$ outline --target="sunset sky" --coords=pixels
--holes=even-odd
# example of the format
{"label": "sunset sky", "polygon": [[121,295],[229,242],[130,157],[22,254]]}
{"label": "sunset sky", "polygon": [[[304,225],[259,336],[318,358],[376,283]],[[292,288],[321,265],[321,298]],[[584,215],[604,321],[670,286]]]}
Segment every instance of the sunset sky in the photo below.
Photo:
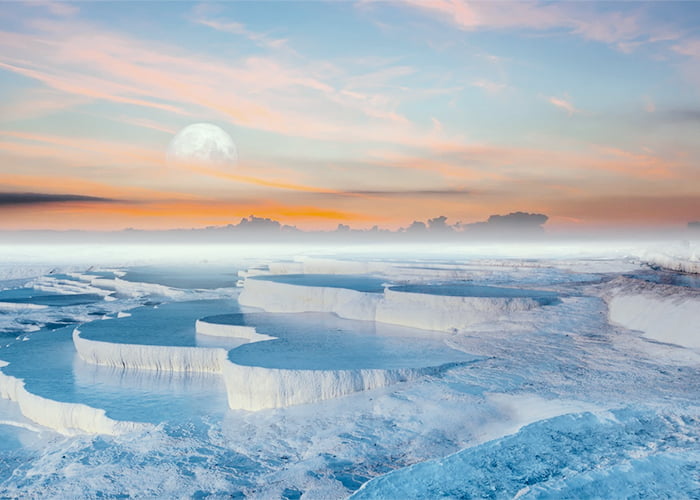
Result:
{"label": "sunset sky", "polygon": [[[377,225],[393,229],[442,214],[450,223],[484,221],[489,215],[523,211],[549,214],[548,227],[679,226],[700,218],[700,2],[567,2],[515,3],[456,0],[409,1],[403,2],[228,2],[224,3],[150,2],[1,2],[0,7],[0,229],[160,229],[226,225],[252,214],[309,229],[331,229],[342,223],[359,229]],[[232,136],[238,148],[239,164],[226,168],[168,164],[165,150],[176,132],[198,121],[216,124]]]}

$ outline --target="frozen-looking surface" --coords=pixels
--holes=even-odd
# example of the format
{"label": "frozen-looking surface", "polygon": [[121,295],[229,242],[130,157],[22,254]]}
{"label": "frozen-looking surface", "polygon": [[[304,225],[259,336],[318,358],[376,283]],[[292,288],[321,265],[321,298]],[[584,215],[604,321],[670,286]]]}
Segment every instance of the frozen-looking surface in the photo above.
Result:
{"label": "frozen-looking surface", "polygon": [[619,278],[608,284],[608,307],[611,321],[630,329],[642,331],[646,337],[664,342],[676,344],[692,348],[700,348],[700,290],[681,286],[652,284],[646,281],[624,278]]}
{"label": "frozen-looking surface", "polygon": [[[17,402],[23,415],[35,422],[64,434],[73,434],[83,432],[113,435],[136,431],[140,428],[139,424],[130,422],[118,422],[106,416],[104,410],[94,408],[84,404],[56,401],[33,393],[28,391],[23,380],[6,374],[0,371],[0,397]],[[0,368],[7,365],[5,361],[0,361]]]}
{"label": "frozen-looking surface", "polygon": [[256,411],[273,408],[281,408],[301,404],[314,403],[355,393],[384,387],[403,382],[412,381],[427,375],[440,375],[444,370],[457,365],[449,364],[419,368],[393,368],[371,369],[364,368],[313,370],[264,368],[230,362],[223,365],[223,376],[226,383],[229,406],[233,409]]}
{"label": "frozen-looking surface", "polygon": [[[244,288],[239,298],[240,305],[259,308],[274,313],[323,312],[329,312],[334,313],[343,318],[361,320],[374,320],[376,315],[376,306],[382,298],[381,293],[361,291],[345,287],[307,286],[266,279],[249,278],[245,280]],[[318,283],[315,279],[311,283]]]}
{"label": "frozen-looking surface", "polygon": [[172,372],[203,372],[220,373],[222,361],[227,353],[224,349],[214,348],[132,344],[108,342],[87,339],[83,338],[79,329],[75,329],[73,333],[73,340],[77,353],[83,361],[94,364],[115,367]]}
{"label": "frozen-looking surface", "polygon": [[337,284],[331,286],[334,275],[290,275],[255,277],[247,278],[239,300],[242,305],[257,307],[269,312],[331,312],[343,318],[372,321],[437,331],[450,332],[464,330],[475,324],[490,320],[501,315],[556,303],[557,293],[548,291],[475,285],[467,283],[411,284],[385,287],[382,280],[368,276],[339,275]]}
{"label": "frozen-looking surface", "polygon": [[73,339],[77,353],[86,362],[99,365],[171,372],[197,372],[220,373],[222,360],[226,357],[227,348],[232,348],[242,343],[234,340],[217,342],[211,340],[203,347],[196,336],[196,322],[199,317],[224,310],[237,310],[237,303],[229,299],[178,302],[153,306],[145,306],[132,310],[129,315],[86,324],[74,330]]}
{"label": "frozen-looking surface", "polygon": [[452,332],[464,331],[476,324],[491,321],[507,314],[531,309],[556,303],[557,293],[534,290],[459,284],[451,284],[429,285],[417,284],[392,287],[386,290],[384,298],[377,307],[376,321],[432,330]]}
{"label": "frozen-looking surface", "polygon": [[163,498],[340,499],[355,494],[360,498],[699,498],[700,390],[700,351],[697,345],[697,292],[693,276],[655,265],[644,257],[660,250],[690,262],[695,243],[662,246],[589,244],[460,246],[364,249],[260,248],[229,246],[179,248],[83,247],[0,249],[0,299],[0,338],[0,498]]}
{"label": "frozen-looking surface", "polygon": [[247,313],[209,317],[202,320],[208,323],[229,324],[233,326],[242,325],[254,328],[256,333],[272,337],[269,341],[245,344],[229,351],[228,358],[238,364],[268,368],[311,370],[403,368],[439,365],[452,362],[471,361],[477,357],[449,348],[444,341],[449,337],[437,333],[368,322],[343,319],[327,313],[283,314]]}
{"label": "frozen-looking surface", "polygon": [[[7,364],[0,369],[4,375],[21,381],[26,392],[43,400],[50,400],[64,408],[71,408],[75,405],[86,405],[105,414],[108,419],[119,421],[119,427],[134,422],[158,424],[166,419],[185,420],[193,414],[188,408],[196,401],[199,408],[207,408],[207,412],[220,412],[226,407],[223,384],[219,379],[205,374],[187,377],[175,372],[161,373],[157,376],[152,371],[126,370],[122,367],[96,366],[86,363],[77,356],[72,341],[73,327],[54,330],[43,330],[33,333],[30,340],[16,342],[0,350],[0,354]],[[52,414],[43,411],[33,412],[31,407],[23,407],[19,398],[21,410],[30,420],[61,432],[71,431],[98,432],[92,421],[79,425],[53,424],[45,419]],[[36,359],[42,360],[40,370],[31,362]],[[183,390],[188,386],[194,389],[200,388],[196,392]]]}
{"label": "frozen-looking surface", "polygon": [[663,270],[645,270],[630,274],[625,274],[622,276],[650,282],[652,283],[679,286],[700,289],[700,274],[694,274],[671,272]]}
{"label": "frozen-looking surface", "polygon": [[313,402],[415,379],[426,374],[437,374],[456,364],[477,359],[446,346],[443,338],[403,328],[385,326],[378,328],[372,323],[345,320],[326,314],[282,315],[236,313],[195,319],[202,315],[223,310],[237,311],[236,304],[226,300],[199,300],[136,308],[124,317],[89,323],[74,330],[73,340],[76,351],[83,361],[98,365],[164,372],[189,372],[222,373],[230,407],[236,409],[255,410]]}
{"label": "frozen-looking surface", "polygon": [[229,351],[228,362],[222,363],[222,373],[226,384],[229,406],[234,409],[257,410],[315,402],[416,379],[426,375],[437,375],[450,368],[479,359],[450,348],[440,336],[405,328],[343,319],[328,314],[310,313],[298,315],[253,313],[221,315],[201,319],[197,323],[197,332],[218,337],[240,337],[250,342]]}
{"label": "frozen-looking surface", "polygon": [[585,413],[556,417],[528,425],[515,434],[473,447],[441,459],[425,462],[382,476],[364,485],[352,498],[369,499],[482,498],[487,495],[494,498],[649,498],[678,496],[688,498],[700,497],[700,448],[687,453],[688,447],[697,444],[696,438],[683,438],[689,430],[694,433],[699,422],[659,416],[651,412],[623,409],[604,414]]}
{"label": "frozen-looking surface", "polygon": [[697,241],[693,242],[686,241],[680,244],[666,244],[661,247],[654,247],[642,253],[642,260],[652,266],[670,270],[688,273],[700,274],[700,246]]}
{"label": "frozen-looking surface", "polygon": [[242,333],[254,341],[229,351],[228,360],[222,367],[230,407],[234,409],[257,410],[315,402],[412,380],[427,375],[437,375],[449,368],[477,360],[477,357],[449,348],[439,335],[429,335],[411,329],[343,319],[328,314],[308,313],[302,315],[253,313],[216,316],[202,319],[201,323],[208,325],[230,325],[234,333],[246,328]]}

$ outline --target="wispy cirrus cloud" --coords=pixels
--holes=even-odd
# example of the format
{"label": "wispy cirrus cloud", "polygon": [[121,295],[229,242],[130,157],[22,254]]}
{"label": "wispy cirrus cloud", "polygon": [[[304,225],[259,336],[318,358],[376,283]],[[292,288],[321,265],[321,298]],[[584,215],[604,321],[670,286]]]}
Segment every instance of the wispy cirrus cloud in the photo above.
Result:
{"label": "wispy cirrus cloud", "polygon": [[80,10],[78,6],[73,3],[67,3],[54,0],[24,0],[22,5],[45,9],[50,13],[56,16],[67,17],[72,17],[79,13]]}
{"label": "wispy cirrus cloud", "polygon": [[4,122],[31,119],[45,116],[72,109],[91,102],[91,98],[68,94],[51,89],[43,88],[30,88],[9,96],[8,102],[0,104],[0,122]]}
{"label": "wispy cirrus cloud", "polygon": [[632,50],[639,45],[676,40],[682,37],[684,33],[669,26],[652,22],[641,8],[622,11],[596,9],[595,5],[583,2],[545,2],[541,1],[477,2],[466,0],[434,0],[429,2],[420,0],[406,0],[398,5],[407,6],[431,13],[463,30],[498,29],[516,29],[555,33],[563,32],[579,36],[586,39],[613,45],[625,52]]}
{"label": "wispy cirrus cloud", "polygon": [[154,130],[170,135],[174,135],[179,131],[174,128],[169,127],[151,119],[140,117],[121,116],[114,118],[114,120],[137,127]]}
{"label": "wispy cirrus cloud", "polygon": [[110,163],[121,165],[135,162],[148,165],[162,165],[164,161],[163,153],[133,144],[107,140],[90,139],[83,137],[75,137],[8,130],[0,130],[0,151],[7,151],[26,156],[51,157],[57,160],[63,159],[76,166],[88,166],[95,163]]}
{"label": "wispy cirrus cloud", "polygon": [[642,153],[630,151],[618,147],[599,145],[591,145],[582,151],[574,150],[548,149],[471,144],[458,149],[445,149],[435,157],[412,156],[388,151],[374,151],[372,154],[378,164],[395,167],[399,171],[418,170],[440,175],[440,179],[448,185],[458,182],[462,185],[468,185],[475,191],[493,191],[514,186],[522,188],[532,183],[528,189],[539,192],[570,187],[579,190],[595,185],[598,190],[616,190],[615,179],[642,192],[654,193],[660,186],[659,181],[667,181],[671,185],[680,177],[688,175],[688,169],[692,170],[692,165],[680,151],[673,157],[663,156],[646,151]]}
{"label": "wispy cirrus cloud", "polygon": [[568,116],[572,116],[575,114],[581,113],[581,110],[575,107],[569,98],[565,98],[553,96],[547,98],[548,102],[554,106],[567,112]]}
{"label": "wispy cirrus cloud", "polygon": [[680,54],[696,58],[700,58],[700,40],[696,39],[687,39],[679,42],[672,47],[674,51]]}
{"label": "wispy cirrus cloud", "polygon": [[233,21],[221,21],[214,19],[209,19],[202,17],[196,17],[193,22],[213,29],[222,32],[242,36],[257,44],[267,48],[276,49],[287,48],[288,40],[283,38],[271,38],[268,34],[254,32],[247,29],[245,25],[241,23]]}
{"label": "wispy cirrus cloud", "polygon": [[115,86],[112,82],[85,75],[81,78],[69,73],[55,74],[15,64],[11,64],[0,61],[0,69],[4,69],[38,81],[51,88],[72,95],[85,98],[97,99],[150,108],[181,114],[187,114],[177,106],[165,104],[152,100],[131,97],[127,94],[141,94],[137,89],[123,86]]}
{"label": "wispy cirrus cloud", "polygon": [[[526,38],[554,35],[568,48],[625,58],[597,44],[580,42],[591,39],[625,52],[650,44],[671,48],[671,63],[694,60],[700,50],[661,23],[648,23],[644,7],[555,2],[478,3],[444,0],[409,2],[389,6],[414,9],[427,16],[411,20],[455,38],[459,31],[426,21],[426,17],[439,17],[462,31],[489,30],[489,36],[470,35],[476,54],[471,59],[448,49],[438,53],[422,47],[409,55],[398,31],[384,38],[365,31],[371,55],[352,53],[355,49],[294,51],[294,37],[316,43],[328,34],[277,29],[257,33],[251,26],[269,25],[264,9],[246,11],[249,25],[203,10],[185,22],[182,39],[135,35],[130,26],[120,31],[95,9],[87,22],[54,13],[54,19],[20,19],[0,34],[0,71],[26,87],[15,103],[5,94],[0,99],[0,175],[18,193],[49,193],[131,200],[137,203],[91,203],[87,200],[59,203],[62,214],[87,222],[94,207],[114,225],[126,217],[167,225],[183,220],[199,223],[230,222],[232,218],[250,214],[317,220],[390,220],[401,225],[408,218],[425,218],[424,205],[451,216],[481,218],[481,209],[496,214],[504,204],[522,204],[514,208],[549,212],[558,196],[584,200],[587,192],[613,197],[622,189],[648,197],[657,190],[693,192],[693,158],[663,147],[664,137],[648,144],[661,153],[633,149],[626,137],[609,135],[625,147],[598,147],[589,127],[558,127],[567,116],[580,115],[590,122],[603,119],[603,107],[594,114],[581,109],[609,99],[596,100],[598,88],[582,88],[575,77],[561,79],[562,62],[568,71],[568,50],[556,50],[528,66],[511,47]],[[166,166],[163,151],[168,137],[189,121],[212,121],[228,129],[248,152],[234,170],[217,170],[196,165]],[[646,93],[653,92],[657,110],[646,118],[688,124],[697,121],[692,107],[667,113],[664,92],[658,87],[639,85],[629,99],[638,109]],[[214,40],[235,42],[236,50],[223,55],[211,49]],[[114,187],[74,183],[77,178]],[[646,71],[630,61],[643,81]],[[36,217],[42,207],[26,204]]]}
{"label": "wispy cirrus cloud", "polygon": [[0,56],[0,68],[35,80],[52,89],[74,96],[184,115],[201,115],[205,113],[220,117],[236,125],[283,135],[321,140],[390,142],[421,141],[425,131],[396,111],[396,100],[389,90],[384,94],[369,88],[389,78],[399,78],[413,72],[407,67],[385,68],[373,74],[341,79],[346,83],[340,86],[324,78],[314,62],[289,63],[270,56],[249,56],[237,61],[223,60],[106,31],[84,23],[41,20],[31,22],[32,34],[0,32],[0,48],[7,48]]}
{"label": "wispy cirrus cloud", "polygon": [[[0,152],[10,153],[18,157],[50,159],[54,161],[61,161],[67,165],[87,170],[94,164],[110,164],[120,167],[125,164],[134,164],[137,169],[134,173],[138,174],[138,168],[147,167],[166,168],[163,152],[124,142],[91,139],[85,138],[12,131],[8,130],[0,130]],[[308,184],[304,185],[289,180],[279,181],[259,175],[247,175],[245,167],[239,169],[235,172],[228,172],[198,164],[182,163],[167,166],[169,172],[189,173],[221,180],[226,180],[238,184],[244,184],[276,189],[310,192],[336,192],[329,189]],[[146,171],[146,178],[158,175],[159,170]]]}

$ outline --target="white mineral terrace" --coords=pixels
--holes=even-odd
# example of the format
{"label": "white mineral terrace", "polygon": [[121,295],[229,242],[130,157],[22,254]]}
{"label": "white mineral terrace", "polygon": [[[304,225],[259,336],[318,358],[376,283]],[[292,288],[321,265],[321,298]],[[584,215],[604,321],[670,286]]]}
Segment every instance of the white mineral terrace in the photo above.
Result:
{"label": "white mineral terrace", "polygon": [[[403,364],[394,361],[383,364],[381,358],[371,358],[375,344],[369,343],[352,352],[353,359],[362,360],[355,365],[339,363],[332,357],[345,349],[342,342],[321,362],[296,365],[287,358],[286,348],[295,348],[297,357],[304,352],[302,343],[277,336],[275,328],[261,330],[243,319],[215,320],[199,318],[193,328],[197,336],[209,338],[214,345],[151,345],[112,341],[108,338],[87,338],[78,326],[73,332],[73,344],[80,358],[87,363],[120,369],[217,374],[223,378],[229,407],[233,409],[252,411],[310,403],[413,380],[426,375],[437,375],[457,364],[468,362],[466,358],[408,357]],[[381,281],[378,290],[369,291],[378,281],[362,283],[362,275],[373,272],[386,278],[393,272],[406,278],[406,273],[395,265],[376,262],[344,262],[317,259],[300,262],[283,262],[241,273],[245,279],[238,303],[266,311],[259,317],[274,318],[285,314],[308,313],[327,313],[356,322],[422,330],[424,338],[439,342],[440,336],[466,331],[480,323],[493,322],[501,317],[557,303],[557,294],[545,291],[470,285],[462,282],[445,286],[422,283],[396,286]],[[690,288],[652,283],[621,277],[596,287],[607,302],[610,321],[659,341],[700,349],[700,331],[697,326],[697,313],[700,309],[700,291]],[[23,380],[1,371],[8,363],[0,360],[0,396],[16,402],[25,416],[36,423],[65,434],[85,433],[116,434],[147,428],[148,424],[112,420],[103,410],[82,404],[56,401],[28,392]],[[342,288],[343,278],[338,274],[338,286],[315,286],[308,271],[357,275],[348,281],[357,284],[358,289]],[[285,282],[275,281],[271,273],[300,273],[303,284],[295,284],[293,276]],[[93,279],[91,285],[111,289],[135,287],[114,279],[118,285],[101,283],[110,280]],[[139,286],[139,292],[146,289],[164,296],[174,293],[157,285]],[[444,272],[463,278],[466,270],[455,267]],[[232,339],[239,342],[239,347],[221,345],[217,339]],[[325,327],[304,316],[310,329]],[[129,318],[129,314],[120,312],[112,322]],[[323,359],[323,351],[315,359]]]}
{"label": "white mineral terrace", "polygon": [[[73,335],[74,345],[81,359],[89,363],[119,368],[182,372],[209,372],[221,374],[225,383],[229,405],[233,409],[253,411],[309,403],[345,395],[355,392],[383,387],[400,382],[412,380],[427,374],[437,374],[455,363],[440,363],[434,366],[424,366],[378,369],[291,369],[262,367],[236,363],[229,359],[227,350],[222,348],[192,347],[128,344],[85,339],[77,328]],[[197,334],[244,339],[250,344],[276,339],[272,336],[257,333],[253,326],[215,323],[201,319],[196,322]]]}
{"label": "white mineral terrace", "polygon": [[[435,331],[448,332],[460,331],[472,325],[497,318],[504,314],[540,307],[541,302],[532,297],[522,296],[467,296],[439,295],[428,293],[415,293],[408,291],[395,291],[390,288],[385,289],[383,293],[371,293],[349,289],[318,286],[305,286],[275,282],[262,277],[246,279],[239,301],[241,305],[259,308],[272,313],[331,312],[342,318],[373,321]],[[506,291],[501,295],[507,295],[507,289],[498,289]]]}
{"label": "white mineral terrace", "polygon": [[618,278],[608,284],[605,294],[608,305],[610,321],[629,329],[643,332],[644,336],[656,340],[692,348],[700,348],[700,325],[697,320],[700,310],[700,290],[679,286],[655,284],[636,279]]}
{"label": "white mineral terrace", "polygon": [[[81,433],[89,433],[115,435],[151,427],[147,424],[114,420],[106,416],[104,410],[77,403],[62,402],[39,396],[26,390],[24,381],[18,378],[7,375],[0,370],[0,397],[14,401],[18,404],[23,415],[34,422],[63,434],[71,435]],[[9,364],[4,361],[0,361],[0,368]]]}

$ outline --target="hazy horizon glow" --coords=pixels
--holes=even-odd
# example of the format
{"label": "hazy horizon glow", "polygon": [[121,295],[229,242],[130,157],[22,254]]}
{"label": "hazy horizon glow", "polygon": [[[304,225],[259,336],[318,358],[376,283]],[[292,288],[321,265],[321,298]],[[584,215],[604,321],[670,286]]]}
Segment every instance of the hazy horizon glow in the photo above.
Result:
{"label": "hazy horizon glow", "polygon": [[[393,229],[443,214],[451,223],[484,221],[489,215],[523,211],[548,214],[548,227],[679,226],[700,217],[700,4],[692,2],[517,2],[510,4],[459,0],[364,2],[240,2],[218,3],[158,2],[4,2],[0,18],[0,230],[45,229],[166,229],[232,224],[252,214],[307,229],[332,229],[340,223],[363,229],[375,225]],[[234,169],[166,163],[166,148],[176,132],[198,121],[218,125],[234,138],[240,159]]]}

